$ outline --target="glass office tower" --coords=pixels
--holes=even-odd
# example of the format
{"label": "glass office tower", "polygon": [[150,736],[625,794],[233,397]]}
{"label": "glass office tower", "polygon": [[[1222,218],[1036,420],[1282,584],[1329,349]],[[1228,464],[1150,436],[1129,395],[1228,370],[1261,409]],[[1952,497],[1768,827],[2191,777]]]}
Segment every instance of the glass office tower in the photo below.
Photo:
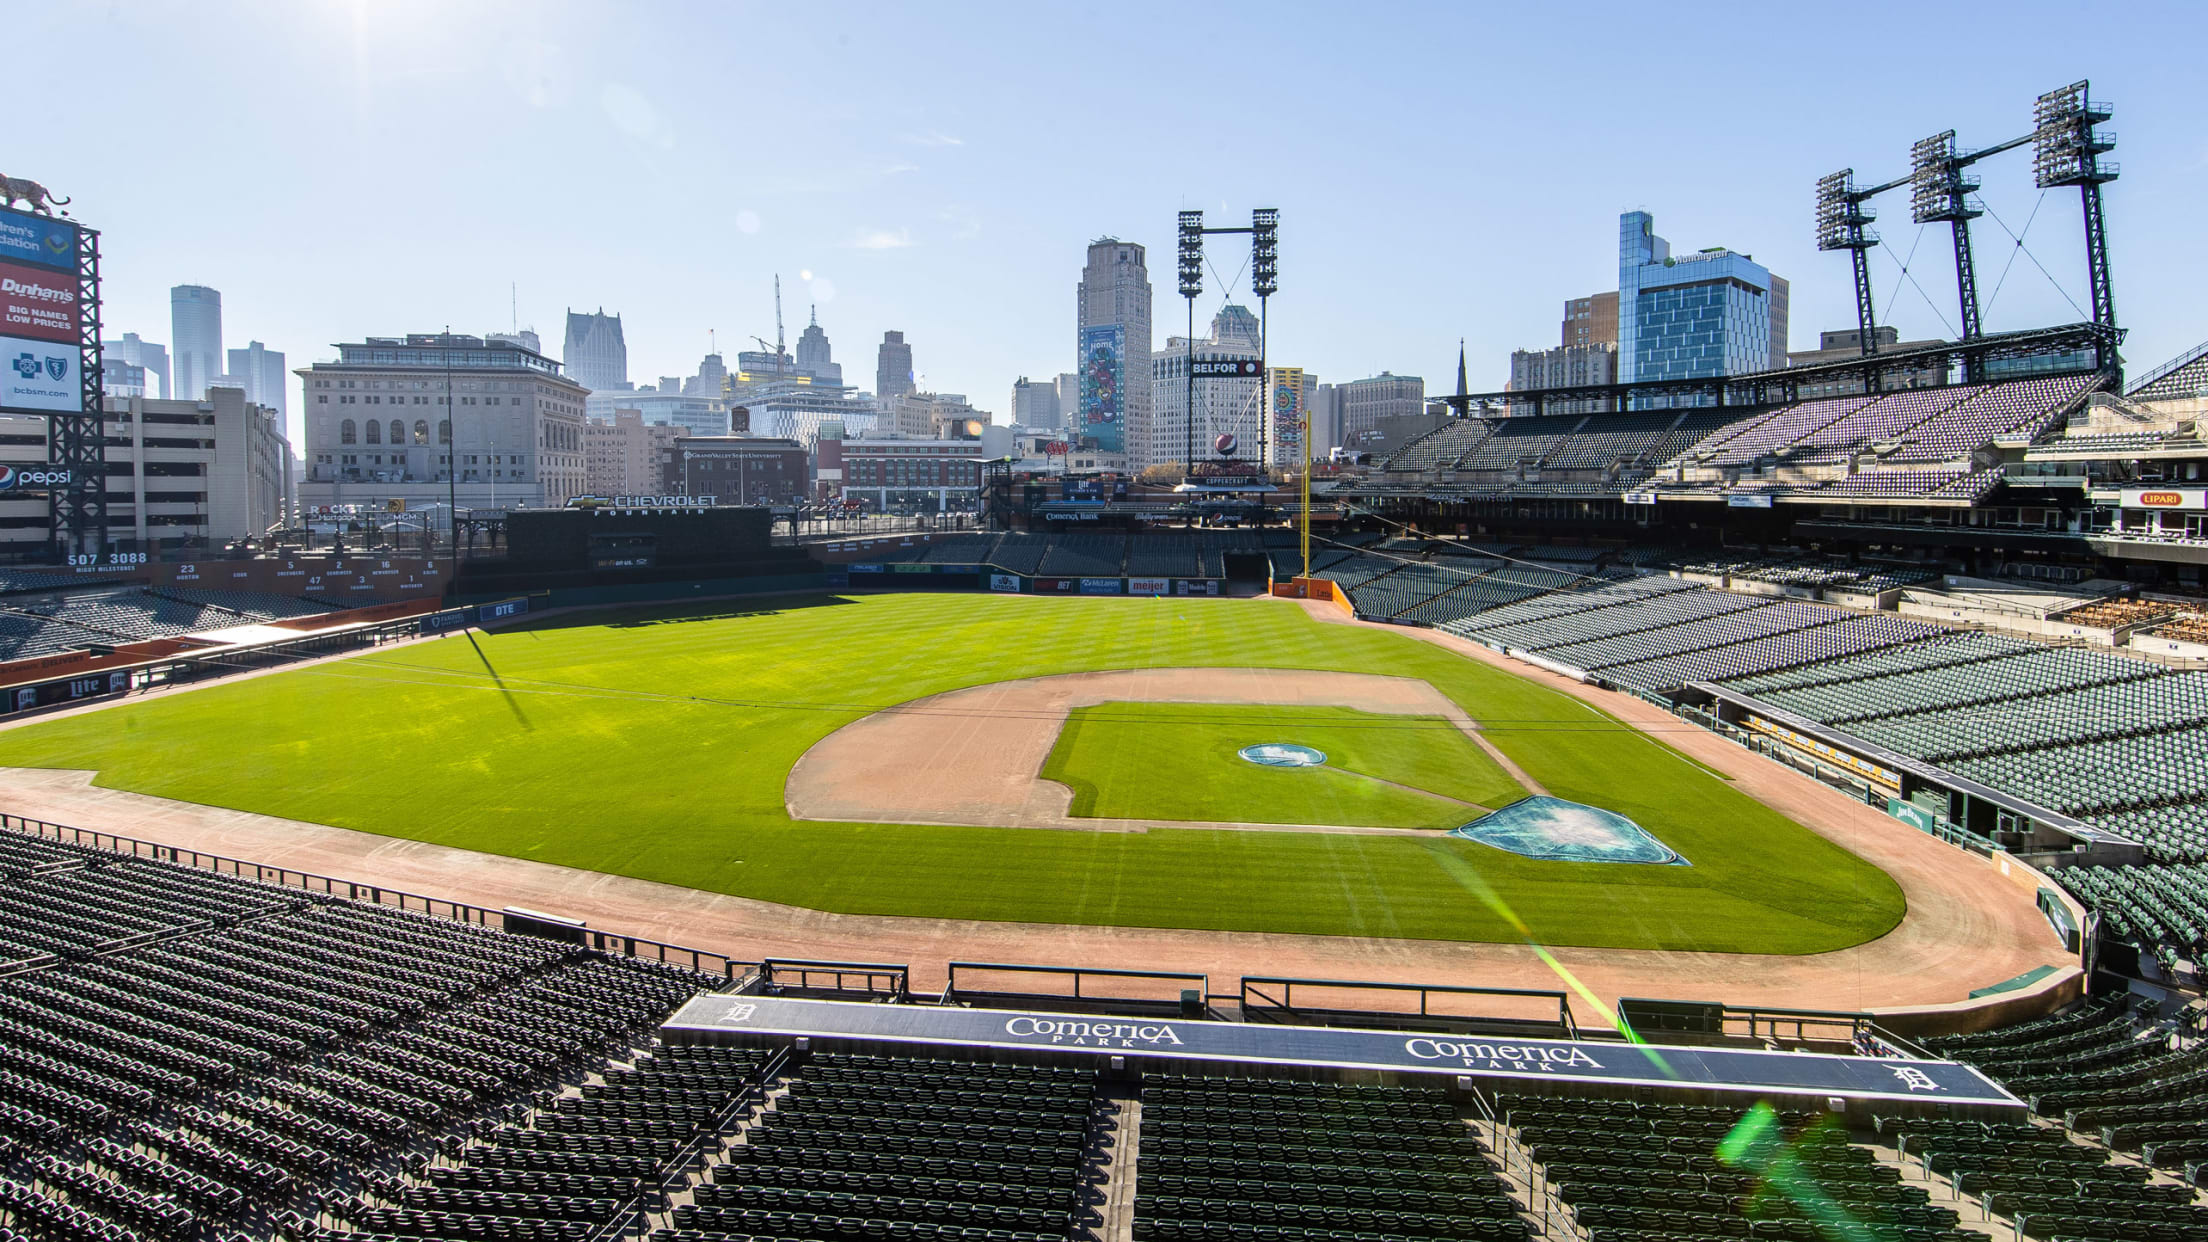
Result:
{"label": "glass office tower", "polygon": [[1620,216],[1618,378],[1621,383],[1745,374],[1784,365],[1785,332],[1783,283],[1749,257],[1721,247],[1675,258],[1667,241],[1653,233],[1653,218],[1636,210]]}

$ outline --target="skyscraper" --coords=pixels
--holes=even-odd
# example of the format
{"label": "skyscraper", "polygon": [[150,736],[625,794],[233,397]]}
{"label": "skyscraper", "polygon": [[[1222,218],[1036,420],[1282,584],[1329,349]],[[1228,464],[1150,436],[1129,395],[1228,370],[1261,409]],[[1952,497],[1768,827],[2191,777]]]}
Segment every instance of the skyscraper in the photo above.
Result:
{"label": "skyscraper", "polygon": [[[1214,336],[1189,343],[1184,337],[1169,334],[1163,347],[1150,355],[1150,439],[1155,462],[1201,461],[1223,456],[1254,460],[1261,448],[1261,382],[1256,369],[1258,349],[1253,331],[1245,337],[1233,316],[1223,313],[1213,320]],[[1196,364],[1247,363],[1247,375],[1203,374],[1191,385],[1188,378],[1191,355]],[[1220,435],[1232,435],[1237,443],[1230,451],[1217,448]]]}
{"label": "skyscraper", "polygon": [[811,322],[801,334],[796,345],[795,360],[797,368],[810,374],[819,382],[840,386],[842,381],[840,365],[833,361],[829,340],[817,320],[817,307],[812,309]]}
{"label": "skyscraper", "polygon": [[1212,339],[1217,342],[1243,345],[1255,350],[1261,346],[1261,326],[1257,316],[1246,307],[1229,303],[1214,315],[1212,322]]}
{"label": "skyscraper", "polygon": [[1368,440],[1383,431],[1382,421],[1416,416],[1423,413],[1425,405],[1423,379],[1415,376],[1397,376],[1384,370],[1381,375],[1334,385],[1339,414],[1341,442],[1355,447],[1361,439]]}
{"label": "skyscraper", "polygon": [[268,350],[261,342],[254,340],[246,348],[227,350],[227,375],[241,381],[249,402],[284,413],[288,409],[286,400],[287,378],[284,353]]}
{"label": "skyscraper", "polygon": [[172,288],[172,338],[175,350],[174,395],[179,399],[195,401],[204,399],[207,389],[223,372],[226,359],[222,345],[221,296],[218,290],[201,286],[181,285]]}
{"label": "skyscraper", "polygon": [[578,314],[570,310],[566,317],[566,333],[562,359],[565,375],[587,388],[598,392],[628,388],[626,348],[620,315],[606,315],[601,307],[597,313]]}
{"label": "skyscraper", "polygon": [[1126,453],[1131,469],[1179,459],[1184,448],[1155,442],[1151,385],[1146,374],[1152,350],[1152,289],[1147,277],[1145,248],[1107,236],[1090,244],[1077,293],[1077,368],[1081,388],[1080,403],[1072,418],[1072,432],[1107,453]]}
{"label": "skyscraper", "polygon": [[135,333],[125,333],[120,340],[107,340],[102,342],[103,356],[143,368],[148,376],[158,376],[159,382],[157,393],[143,394],[164,399],[170,398],[170,363],[168,351],[164,345],[144,341]]}
{"label": "skyscraper", "polygon": [[905,341],[903,331],[885,331],[883,341],[879,347],[875,395],[879,401],[886,402],[895,397],[912,393],[916,390],[911,347]]}
{"label": "skyscraper", "polygon": [[1014,426],[1031,429],[1057,429],[1064,425],[1056,384],[1050,381],[1032,381],[1023,375],[1015,383],[1012,396],[1011,421]]}
{"label": "skyscraper", "polygon": [[1080,407],[1080,376],[1076,373],[1059,373],[1054,384],[1057,389],[1061,428],[1070,426]]}
{"label": "skyscraper", "polygon": [[1653,233],[1653,218],[1636,210],[1620,216],[1617,381],[1627,383],[1742,374],[1784,366],[1787,310],[1785,284],[1748,256],[1718,246],[1675,258],[1667,241]]}
{"label": "skyscraper", "polygon": [[729,392],[729,373],[723,356],[717,353],[708,353],[703,358],[696,374],[681,384],[682,395],[719,400],[726,398]]}

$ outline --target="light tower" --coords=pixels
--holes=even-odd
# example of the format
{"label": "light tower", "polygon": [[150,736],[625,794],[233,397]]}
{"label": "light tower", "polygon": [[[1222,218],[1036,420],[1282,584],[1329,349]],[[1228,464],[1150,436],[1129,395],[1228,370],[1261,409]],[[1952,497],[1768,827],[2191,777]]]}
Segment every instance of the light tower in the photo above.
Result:
{"label": "light tower", "polygon": [[1821,251],[1844,250],[1851,251],[1862,354],[1876,353],[1875,320],[1867,256],[1868,250],[1878,244],[1878,234],[1867,227],[1876,214],[1863,203],[1869,192],[1857,189],[1851,168],[1821,178],[1816,185],[1816,244]]}
{"label": "light tower", "polygon": [[1194,408],[1193,330],[1194,300],[1202,294],[1203,236],[1202,210],[1178,212],[1178,292],[1186,299],[1188,311],[1188,328],[1184,343],[1186,354],[1184,365],[1186,392],[1184,412],[1184,471],[1192,470],[1194,465]]}
{"label": "light tower", "polygon": [[[1983,334],[1968,221],[1984,213],[1969,197],[1981,184],[1966,171],[1971,159],[1958,149],[1952,129],[1916,142],[1911,148],[1912,221],[1921,224],[1948,222],[1951,226],[1956,266],[1962,343],[1967,347]],[[1976,351],[1966,349],[1964,382],[1978,382],[1983,364]]]}
{"label": "light tower", "polygon": [[2090,99],[2088,80],[2040,95],[2034,107],[2033,162],[2035,182],[2040,189],[2075,186],[2081,190],[2093,324],[2100,330],[2095,362],[2106,370],[2112,363],[2120,336],[2113,307],[2102,205],[2101,185],[2118,177],[2119,165],[2098,158],[2115,146],[2115,135],[2097,133],[2095,126],[2113,116],[2108,103]]}
{"label": "light tower", "polygon": [[1260,301],[1260,345],[1259,376],[1261,389],[1259,460],[1262,469],[1270,459],[1273,395],[1267,357],[1267,313],[1269,296],[1277,290],[1277,209],[1253,209],[1251,230],[1253,291]]}

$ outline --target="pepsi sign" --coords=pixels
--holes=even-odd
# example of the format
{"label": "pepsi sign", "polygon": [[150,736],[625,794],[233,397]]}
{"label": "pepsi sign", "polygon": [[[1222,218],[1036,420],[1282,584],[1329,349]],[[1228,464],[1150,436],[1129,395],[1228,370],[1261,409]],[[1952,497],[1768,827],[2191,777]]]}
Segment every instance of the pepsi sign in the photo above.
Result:
{"label": "pepsi sign", "polygon": [[20,487],[66,487],[72,482],[73,473],[66,469],[56,469],[44,466],[24,467],[0,465],[0,491],[10,490]]}

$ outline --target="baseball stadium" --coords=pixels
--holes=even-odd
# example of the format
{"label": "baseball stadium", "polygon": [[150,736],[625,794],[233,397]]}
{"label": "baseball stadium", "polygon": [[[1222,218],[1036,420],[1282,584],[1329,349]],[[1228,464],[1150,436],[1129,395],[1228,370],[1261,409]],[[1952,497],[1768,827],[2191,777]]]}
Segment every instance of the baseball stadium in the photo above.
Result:
{"label": "baseball stadium", "polygon": [[[690,494],[452,515],[448,530],[179,558],[87,559],[0,568],[0,1242],[531,1240],[550,1242],[1414,1242],[2177,1240],[2208,1238],[2208,1049],[2199,1026],[2208,888],[2208,555],[2199,523],[2208,345],[2127,377],[2097,230],[2090,319],[1752,374],[1448,397],[1448,414],[1361,467],[1274,484],[1260,467],[1222,459],[1170,491],[1015,477],[1005,462],[978,462],[972,521],[810,526],[773,508]],[[2080,83],[2037,101],[2040,183],[2081,195],[2098,230],[2107,108]],[[1860,265],[1871,186],[1821,182],[1819,227]],[[51,501],[57,548],[106,501],[81,489]],[[1970,160],[1947,136],[1915,178],[1955,190]]]}

